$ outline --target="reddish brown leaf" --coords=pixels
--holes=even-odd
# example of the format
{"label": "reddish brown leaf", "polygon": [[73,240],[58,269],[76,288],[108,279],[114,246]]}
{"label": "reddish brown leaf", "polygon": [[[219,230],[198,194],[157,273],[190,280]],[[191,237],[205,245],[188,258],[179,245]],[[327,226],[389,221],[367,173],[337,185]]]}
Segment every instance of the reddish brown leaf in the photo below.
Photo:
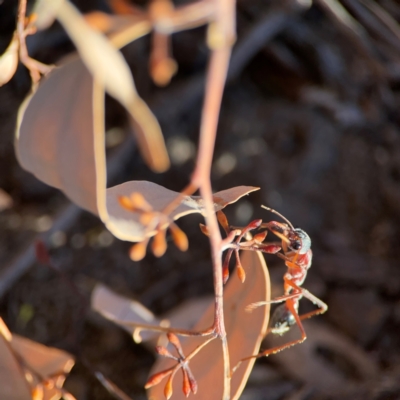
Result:
{"label": "reddish brown leaf", "polygon": [[[136,118],[140,136],[138,140],[146,157],[157,170],[165,167],[166,152],[157,122],[139,97],[131,105],[132,92],[131,77],[119,53],[112,45],[119,47],[150,31],[151,23],[143,16],[123,31],[115,33],[110,43],[90,28],[69,2],[57,1],[60,7],[55,10],[54,1],[44,0],[44,7],[55,12],[68,30],[89,67],[84,66],[82,59],[70,56],[60,67],[55,69],[43,79],[37,91],[21,106],[19,113],[16,145],[19,160],[22,166],[47,184],[59,188],[73,201],[83,208],[97,214],[115,236],[121,239],[136,242],[152,235],[140,221],[140,216],[129,212],[120,205],[117,196],[129,196],[135,192],[141,192],[154,211],[160,212],[180,194],[147,182],[129,182],[106,190],[106,161],[104,147],[104,86],[125,104],[129,103],[128,111]],[[258,188],[241,186],[215,193],[215,211],[219,210]],[[174,220],[191,213],[204,213],[203,200],[197,196],[185,196],[181,204],[169,216]],[[211,12],[213,8],[208,5],[203,18]],[[71,164],[71,154],[75,156]]]}
{"label": "reddish brown leaf", "polygon": [[[0,318],[0,327],[1,331],[0,340],[0,398],[15,400],[31,400],[32,398],[48,400],[60,398],[60,389],[65,379],[65,375],[68,374],[74,363],[72,356],[65,352],[57,349],[47,347],[29,340],[10,333],[2,320]],[[24,373],[24,368],[31,378],[28,382]],[[53,382],[50,386],[45,383],[49,381]],[[39,376],[44,378],[43,382],[39,380]],[[25,366],[21,367],[21,359]]]}
{"label": "reddish brown leaf", "polygon": [[6,344],[5,340],[1,335],[0,340],[0,367],[1,371],[0,378],[0,391],[3,398],[17,400],[30,400],[32,399],[30,387],[28,385],[22,373],[19,365],[12,352]]}
{"label": "reddish brown leaf", "polygon": [[[92,293],[91,300],[92,309],[102,314],[106,318],[116,321],[133,336],[135,329],[130,325],[124,325],[123,322],[126,321],[159,325],[161,320],[156,318],[152,312],[137,301],[125,298],[113,292],[103,285],[97,284]],[[139,338],[145,341],[159,336],[155,333],[150,331],[141,331],[140,336],[136,334],[135,339]],[[150,347],[154,348],[154,345]]]}
{"label": "reddish brown leaf", "polygon": [[121,53],[101,34],[90,28],[80,13],[70,2],[64,1],[54,7],[54,0],[42,0],[44,6],[56,13],[56,17],[63,26],[74,43],[82,59],[98,84],[125,107],[134,121],[137,128],[136,132],[139,146],[144,157],[151,168],[158,172],[163,172],[169,168],[169,160],[160,128],[156,119],[147,106],[137,93],[131,72]]}
{"label": "reddish brown leaf", "polygon": [[[118,196],[129,196],[134,192],[143,192],[141,182],[137,185],[131,185],[127,193],[121,192],[113,193],[114,201],[108,204],[106,184],[106,164],[104,144],[103,108],[104,94],[94,81],[81,61],[75,57],[71,57],[64,65],[53,70],[42,82],[34,95],[21,106],[16,144],[19,161],[23,167],[51,186],[61,189],[69,198],[83,208],[100,216],[114,234],[124,240],[139,241],[145,237],[144,228],[138,220],[139,216],[132,213],[123,208],[118,201]],[[71,118],[64,118],[67,109]],[[71,154],[75,156],[71,164]],[[122,210],[122,220],[118,210]]]}
{"label": "reddish brown leaf", "polygon": [[[243,284],[237,279],[230,279],[224,290],[224,314],[232,369],[243,358],[258,352],[261,341],[267,329],[269,311],[260,307],[251,313],[245,310],[246,306],[252,302],[269,300],[270,293],[266,267],[262,255],[252,251],[244,251],[242,255],[242,265],[247,275],[246,280]],[[190,362],[190,370],[197,379],[198,389],[196,398],[211,400],[221,400],[223,391],[223,367],[221,341],[214,340],[202,349]],[[242,362],[231,378],[231,400],[238,400],[255,361],[251,359]],[[200,330],[209,328],[213,322],[214,312],[214,302],[212,301],[207,311],[193,329]],[[204,342],[204,338],[191,337],[181,339],[183,350],[187,355],[195,348]],[[182,385],[180,379],[174,379],[174,400],[187,400],[181,389]],[[161,399],[163,395],[163,388],[155,385],[148,394],[148,398]],[[154,366],[154,370],[161,370],[171,366],[172,361],[161,357]],[[194,385],[193,392],[197,391]]]}
{"label": "reddish brown leaf", "polygon": [[[137,213],[131,213],[124,209],[120,205],[116,200],[118,196],[129,196],[134,192],[138,192],[142,193],[147,202],[151,205],[153,212],[161,212],[168,205],[177,198],[180,194],[172,191],[154,183],[143,181],[132,181],[107,189],[107,199],[106,203],[107,209],[107,217],[105,220],[107,226],[114,235],[123,240],[136,241],[140,241],[147,235],[152,235],[157,232],[146,232],[144,224],[149,223],[155,214],[145,220]],[[170,220],[175,220],[191,213],[204,213],[204,207],[202,199],[198,196],[185,196],[179,205],[168,216]],[[247,194],[259,188],[242,186],[229,189],[224,191],[215,193],[215,195],[222,199],[220,203],[214,203],[215,210],[218,211]],[[162,227],[167,227],[167,222],[165,226],[161,224]]]}
{"label": "reddish brown leaf", "polygon": [[216,210],[222,209],[228,205],[234,203],[243,196],[260,189],[257,187],[239,186],[218,192],[213,195],[214,203]]}

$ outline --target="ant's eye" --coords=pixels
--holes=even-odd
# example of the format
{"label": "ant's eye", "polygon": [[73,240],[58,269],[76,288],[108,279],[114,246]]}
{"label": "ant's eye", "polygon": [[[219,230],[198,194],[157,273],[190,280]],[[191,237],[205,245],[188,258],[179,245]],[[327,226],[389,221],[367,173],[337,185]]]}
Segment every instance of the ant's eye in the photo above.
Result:
{"label": "ant's eye", "polygon": [[302,242],[300,240],[296,240],[296,241],[291,242],[290,247],[292,250],[296,250],[296,251],[300,249],[301,249],[302,245]]}

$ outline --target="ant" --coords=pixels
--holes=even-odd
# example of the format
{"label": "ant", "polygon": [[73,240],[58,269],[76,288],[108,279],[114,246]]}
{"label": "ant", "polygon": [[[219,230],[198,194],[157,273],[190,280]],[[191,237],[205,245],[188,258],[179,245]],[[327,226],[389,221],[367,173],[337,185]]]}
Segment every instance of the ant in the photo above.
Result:
{"label": "ant", "polygon": [[[301,338],[289,342],[283,345],[269,349],[260,353],[255,356],[248,357],[245,359],[268,356],[305,341],[307,336],[301,321],[316,315],[326,312],[328,308],[326,304],[301,286],[304,282],[306,278],[308,270],[311,266],[312,260],[311,240],[307,233],[301,229],[295,228],[288,219],[276,211],[268,207],[263,206],[261,207],[279,216],[287,223],[282,223],[274,221],[261,224],[259,228],[266,228],[271,232],[281,239],[283,253],[275,253],[286,262],[287,271],[284,276],[284,295],[270,301],[263,301],[251,304],[248,308],[252,309],[262,305],[285,302],[276,308],[270,321],[270,326],[267,332],[276,335],[282,335],[289,330],[293,325],[297,324],[301,333]],[[305,297],[319,308],[302,315],[298,314],[299,301]]]}

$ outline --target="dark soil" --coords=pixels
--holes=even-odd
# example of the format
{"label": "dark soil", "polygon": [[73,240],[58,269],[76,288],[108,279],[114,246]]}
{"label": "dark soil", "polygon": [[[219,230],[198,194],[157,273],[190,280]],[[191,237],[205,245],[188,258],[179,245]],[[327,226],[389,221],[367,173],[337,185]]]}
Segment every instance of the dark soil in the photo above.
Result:
{"label": "dark soil", "polygon": [[[327,313],[303,324],[310,336],[306,343],[258,362],[242,396],[245,400],[312,399],[400,399],[400,121],[398,110],[400,103],[400,37],[379,21],[378,14],[355,0],[342,0],[342,4],[359,24],[360,37],[333,17],[323,5],[331,2],[319,0],[310,9],[288,1],[238,0],[238,50],[244,38],[249,40],[244,49],[254,48],[254,54],[235,53],[233,57],[233,70],[224,97],[215,152],[212,179],[214,192],[238,185],[258,186],[262,189],[226,209],[231,224],[242,226],[254,218],[273,219],[260,205],[265,204],[278,210],[313,238],[314,264],[304,286],[330,306]],[[163,258],[157,259],[150,254],[141,262],[134,263],[127,257],[130,244],[112,238],[97,218],[81,211],[68,230],[51,235],[49,249],[53,266],[65,275],[34,260],[28,271],[10,285],[0,301],[0,313],[12,331],[42,343],[69,351],[77,357],[77,363],[66,383],[66,388],[80,400],[112,398],[94,377],[91,369],[100,371],[134,399],[145,399],[144,383],[155,356],[143,346],[135,344],[124,331],[88,309],[89,295],[96,282],[103,282],[116,292],[137,299],[157,314],[165,313],[186,299],[213,292],[208,240],[198,230],[199,216],[188,216],[178,223],[189,237],[190,250],[181,254],[172,244]],[[205,30],[201,28],[173,35],[173,51],[180,70],[168,88],[157,89],[147,75],[149,40],[145,38],[127,47],[124,52],[135,74],[140,92],[159,116],[172,155],[180,145],[188,146],[186,159],[173,158],[172,169],[161,176],[150,173],[138,154],[116,163],[113,184],[129,180],[151,180],[178,192],[186,185],[193,169],[199,126],[202,92],[190,89],[203,75],[208,55],[204,40]],[[38,181],[19,167],[14,155],[13,135],[17,109],[29,89],[29,74],[21,65],[14,78],[0,90],[0,187],[12,197],[14,206],[0,213],[0,274],[9,271],[16,259],[58,219],[57,215],[69,202],[62,194]],[[45,62],[54,62],[72,49],[67,36],[56,26],[32,40],[32,56]],[[16,1],[0,2],[0,52],[5,49],[14,28]],[[284,267],[277,258],[267,257],[275,295],[281,290]],[[119,106],[109,100],[107,126],[126,130],[124,115]],[[382,0],[373,4],[400,22],[400,6],[393,0]],[[85,2],[84,11],[106,8],[102,1]],[[116,146],[109,147],[111,157],[121,150]],[[328,382],[337,382],[334,391]]]}

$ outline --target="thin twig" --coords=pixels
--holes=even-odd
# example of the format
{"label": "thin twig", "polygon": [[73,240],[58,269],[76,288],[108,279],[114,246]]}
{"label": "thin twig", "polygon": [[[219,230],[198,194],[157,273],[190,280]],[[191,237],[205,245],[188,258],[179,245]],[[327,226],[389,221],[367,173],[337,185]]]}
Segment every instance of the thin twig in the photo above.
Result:
{"label": "thin twig", "polygon": [[[229,0],[218,0],[217,25],[214,32],[210,32],[214,25],[209,26],[209,35],[215,34],[216,38],[209,37],[209,41],[216,40],[208,44],[219,46],[212,53],[207,76],[205,98],[202,113],[199,148],[195,170],[191,180],[192,184],[199,187],[205,208],[205,218],[209,234],[213,268],[215,302],[214,325],[215,333],[221,338],[224,363],[224,383],[223,400],[228,400],[230,396],[230,365],[229,352],[224,322],[223,299],[222,254],[222,240],[214,208],[210,176],[217,128],[223,92],[226,80],[235,28],[234,2]],[[223,43],[217,43],[223,39]]]}
{"label": "thin twig", "polygon": [[17,30],[19,42],[19,57],[21,61],[28,69],[30,73],[33,85],[37,85],[40,79],[40,75],[49,73],[54,66],[47,65],[33,59],[29,56],[26,44],[26,36],[35,32],[32,26],[26,28],[26,0],[19,0],[18,9],[17,26]]}
{"label": "thin twig", "polygon": [[164,326],[160,326],[152,324],[148,324],[135,322],[116,319],[116,318],[109,319],[119,325],[128,326],[126,327],[134,328],[139,331],[146,330],[155,332],[170,333],[174,333],[179,336],[196,337],[209,336],[215,333],[213,327],[200,331],[196,331],[185,329],[173,328]]}

